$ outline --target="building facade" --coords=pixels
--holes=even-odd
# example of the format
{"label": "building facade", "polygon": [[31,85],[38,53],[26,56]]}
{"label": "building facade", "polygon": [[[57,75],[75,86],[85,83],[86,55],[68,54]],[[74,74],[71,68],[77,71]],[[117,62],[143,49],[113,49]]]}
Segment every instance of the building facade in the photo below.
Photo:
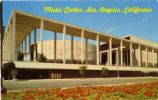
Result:
{"label": "building facade", "polygon": [[[7,27],[2,45],[3,47],[3,62],[14,61],[17,69],[31,69],[67,70],[78,70],[80,65],[84,65],[89,66],[87,70],[96,71],[100,71],[103,66],[107,67],[111,71],[115,71],[119,70],[124,72],[137,71],[144,72],[142,71],[153,72],[158,71],[158,44],[145,40],[139,38],[134,36],[127,36],[122,38],[107,34],[80,27],[66,23],[31,14],[16,10],[13,10]],[[44,30],[51,31],[54,38],[51,42],[45,41],[43,39]],[[47,59],[51,59],[54,63],[48,62],[43,63],[38,61],[38,55],[43,55],[47,57]],[[20,51],[24,56],[23,61],[17,61],[17,57]],[[40,29],[40,41],[38,44],[36,41],[37,29]],[[63,40],[57,40],[57,34],[60,33],[63,35]],[[81,37],[81,42],[74,41],[74,37]],[[87,41],[92,40],[96,41],[96,45],[93,45]],[[31,34],[34,34],[34,40],[33,44],[31,44]],[[71,35],[71,40],[66,40],[66,35]],[[29,51],[27,53],[27,43]],[[29,41],[26,41],[28,37]]]}
{"label": "building facade", "polygon": [[[46,62],[55,62],[62,63],[63,55],[63,40],[58,40],[57,39],[56,44],[54,42],[54,40],[46,40],[48,41],[44,41],[43,44],[44,48],[43,46],[43,55],[45,56],[46,60]],[[73,54],[71,53],[70,48],[72,47],[71,44],[71,40],[66,40],[66,57],[67,63],[76,63],[80,64],[81,62],[80,63],[81,55],[81,42],[79,41],[73,41]],[[84,55],[88,57],[86,57],[87,59],[87,63],[95,63],[96,59],[96,46],[92,44],[88,43],[86,47],[87,55],[85,55],[85,51],[84,50]],[[38,42],[36,43],[37,47],[36,49],[37,55],[36,53],[37,57],[36,59],[38,59],[40,56],[41,46],[40,42]],[[31,61],[33,61],[34,55],[34,51],[33,53],[34,49],[34,44],[32,44],[31,47]],[[56,45],[56,50],[54,47],[54,43]],[[72,59],[71,60],[71,55],[74,58]],[[54,53],[55,51],[56,53],[56,54]]]}

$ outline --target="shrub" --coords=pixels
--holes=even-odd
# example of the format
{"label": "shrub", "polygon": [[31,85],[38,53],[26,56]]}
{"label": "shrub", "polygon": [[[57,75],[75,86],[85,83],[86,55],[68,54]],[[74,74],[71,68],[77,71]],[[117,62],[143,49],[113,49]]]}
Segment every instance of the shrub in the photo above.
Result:
{"label": "shrub", "polygon": [[39,57],[38,61],[41,62],[46,62],[46,58],[42,53]]}
{"label": "shrub", "polygon": [[4,76],[7,76],[8,79],[10,79],[11,71],[12,70],[16,68],[14,62],[10,61],[12,62],[5,63],[3,64],[2,69],[4,73]]}
{"label": "shrub", "polygon": [[103,67],[101,70],[101,74],[105,76],[107,76],[108,68]]}
{"label": "shrub", "polygon": [[86,73],[87,67],[83,65],[84,66],[80,66],[79,73],[80,71],[80,75],[82,76],[83,79],[83,75]]}
{"label": "shrub", "polygon": [[8,70],[15,69],[16,68],[14,62],[10,61],[12,62],[5,63],[3,64],[2,69],[4,70]]}

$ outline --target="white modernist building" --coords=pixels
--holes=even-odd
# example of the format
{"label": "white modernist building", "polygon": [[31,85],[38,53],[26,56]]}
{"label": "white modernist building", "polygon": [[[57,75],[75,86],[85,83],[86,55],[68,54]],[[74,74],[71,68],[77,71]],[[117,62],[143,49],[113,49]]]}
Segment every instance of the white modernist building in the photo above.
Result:
{"label": "white modernist building", "polygon": [[[8,61],[14,61],[17,68],[32,69],[71,69],[77,70],[81,64],[85,64],[88,66],[88,70],[100,70],[104,66],[111,70],[119,70],[125,71],[147,71],[151,72],[154,71],[158,71],[158,43],[151,42],[134,36],[118,37],[104,33],[99,32],[84,28],[69,24],[39,16],[31,14],[16,10],[13,10],[6,30],[2,45],[3,47],[3,62]],[[49,54],[45,54],[45,45],[46,41],[43,41],[44,30],[52,31],[52,37],[54,37],[54,40],[51,40],[51,43],[46,45],[52,47]],[[37,56],[39,55],[50,56],[52,53],[51,59],[55,63],[42,62],[38,62]],[[25,56],[23,61],[17,61],[17,55],[21,52]],[[92,56],[96,57],[91,62],[87,61],[88,56],[89,52],[93,52]],[[37,29],[40,29],[40,42],[37,44],[36,39]],[[63,35],[63,40],[57,40],[57,34],[59,33]],[[96,45],[91,46],[92,45],[87,40],[96,40]],[[80,37],[81,39],[80,43],[74,41],[74,37]],[[34,40],[33,44],[31,44],[31,34],[34,34]],[[66,40],[66,35],[71,35],[71,40]],[[74,48],[78,48],[76,47],[81,46],[78,50],[79,56]],[[75,59],[73,58],[77,58],[78,63],[74,63]],[[88,49],[90,45],[93,49],[92,51]],[[30,50],[27,52],[27,43]],[[29,41],[26,41],[28,37]],[[59,55],[58,52],[62,52]],[[63,48],[59,50],[59,48]],[[75,57],[76,55],[77,53],[77,57]],[[28,60],[27,58],[28,55]]]}

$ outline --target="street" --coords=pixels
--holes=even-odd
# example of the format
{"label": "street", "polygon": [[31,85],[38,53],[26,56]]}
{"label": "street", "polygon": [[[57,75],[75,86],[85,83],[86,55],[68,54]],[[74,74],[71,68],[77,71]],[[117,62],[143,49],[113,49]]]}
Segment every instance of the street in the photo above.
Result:
{"label": "street", "polygon": [[123,78],[88,78],[80,79],[82,78],[70,79],[44,79],[28,80],[4,80],[3,83],[5,88],[7,88],[7,91],[19,91],[23,89],[32,89],[37,88],[41,89],[50,88],[69,88],[79,86],[92,86],[96,85],[94,86],[101,85],[111,85],[128,84],[138,83],[147,82],[151,82],[158,81],[158,77],[125,77]]}

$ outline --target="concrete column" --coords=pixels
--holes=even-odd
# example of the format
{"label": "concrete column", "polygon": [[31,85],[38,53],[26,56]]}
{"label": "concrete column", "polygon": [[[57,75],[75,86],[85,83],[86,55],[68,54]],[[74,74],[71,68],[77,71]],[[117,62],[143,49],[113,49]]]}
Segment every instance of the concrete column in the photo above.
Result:
{"label": "concrete column", "polygon": [[136,52],[135,54],[135,48],[133,48],[134,52],[133,58],[134,66],[136,65],[136,54],[135,56]]}
{"label": "concrete column", "polygon": [[27,58],[27,37],[25,40],[25,59],[24,59],[26,62]]}
{"label": "concrete column", "polygon": [[22,55],[23,53],[23,40],[22,42]]}
{"label": "concrete column", "polygon": [[5,39],[5,43],[4,44],[5,48],[4,52],[5,50],[5,60],[7,60],[7,53],[6,42],[6,37]]}
{"label": "concrete column", "polygon": [[124,47],[123,50],[123,66],[126,66],[125,60],[126,58],[125,59],[126,54],[124,52]]}
{"label": "concrete column", "polygon": [[[10,41],[10,45],[9,43],[10,47],[10,60],[15,60],[13,57],[13,53],[12,49],[14,49],[13,46],[15,44],[11,44],[13,43],[13,37],[15,37],[11,35],[13,35],[12,32],[12,24],[10,24],[9,27],[9,31]],[[16,55],[16,51],[15,49],[15,53]]]}
{"label": "concrete column", "polygon": [[148,66],[148,50],[147,46],[145,50],[146,52],[146,69]]}
{"label": "concrete column", "polygon": [[40,40],[41,46],[41,50],[40,54],[43,54],[43,34],[44,24],[44,20],[42,18],[40,26]]}
{"label": "concrete column", "polygon": [[16,59],[16,13],[13,14],[12,23],[12,30],[11,28],[12,32],[12,60],[15,61]]}
{"label": "concrete column", "polygon": [[86,37],[86,47],[85,54],[86,52],[85,57],[86,63],[87,63],[88,51],[88,39]]}
{"label": "concrete column", "polygon": [[99,62],[100,57],[99,56],[100,49],[99,46],[100,48],[99,43],[99,34],[97,34],[97,35],[96,41],[97,40],[96,44],[97,42],[96,47],[97,45],[96,50],[96,55],[97,53],[96,57],[97,59],[96,64],[99,65],[100,61]]}
{"label": "concrete column", "polygon": [[11,36],[9,29],[10,29],[8,25],[7,38],[7,50],[8,48],[7,52],[8,56],[8,61],[12,60],[11,59],[11,43],[10,45],[11,41],[11,37],[10,34]]}
{"label": "concrete column", "polygon": [[73,63],[73,44],[74,40],[73,35],[71,35],[71,63]]}
{"label": "concrete column", "polygon": [[154,48],[152,48],[152,67],[154,67]]}
{"label": "concrete column", "polygon": [[18,54],[20,54],[20,44],[18,47]]}
{"label": "concrete column", "polygon": [[[4,48],[5,50],[4,42],[4,38],[2,43],[2,40],[1,42],[2,46],[1,44],[2,49],[1,49],[3,53],[1,54],[2,56],[2,60],[5,60],[5,52]],[[0,51],[0,53],[1,53],[1,52]]]}
{"label": "concrete column", "polygon": [[5,60],[7,60],[7,48],[8,50],[7,46],[6,37],[5,40]]}
{"label": "concrete column", "polygon": [[117,47],[116,52],[116,61],[117,61],[116,65],[119,66],[119,58],[118,60],[119,56],[119,49]]}
{"label": "concrete column", "polygon": [[7,34],[6,37],[6,49],[7,47],[6,52],[7,52],[6,56],[8,57],[6,57],[8,61],[9,56],[8,58],[9,53],[8,55],[9,51],[9,47],[8,36],[8,32],[5,34]]}
{"label": "concrete column", "polygon": [[18,47],[17,45],[16,50],[17,56],[19,53],[19,45]]}
{"label": "concrete column", "polygon": [[117,64],[117,49],[115,49],[115,67]]}
{"label": "concrete column", "polygon": [[54,62],[56,62],[56,34],[58,33],[54,32]]}
{"label": "concrete column", "polygon": [[84,53],[85,49],[84,44],[84,30],[82,28],[81,37],[81,63],[84,63],[85,58]]}
{"label": "concrete column", "polygon": [[130,64],[131,68],[133,65],[133,61],[132,48],[132,42],[130,42]]}
{"label": "concrete column", "polygon": [[139,43],[138,48],[138,66],[141,67],[141,50],[140,52],[141,48]]}
{"label": "concrete column", "polygon": [[120,61],[121,61],[120,65],[123,66],[123,41],[121,39],[120,44]]}
{"label": "concrete column", "polygon": [[4,41],[4,46],[3,44],[4,50],[2,51],[4,54],[4,60],[6,60],[6,48],[5,39]]}
{"label": "concrete column", "polygon": [[7,46],[6,37],[5,40],[5,60],[7,60],[7,48],[8,50]]}
{"label": "concrete column", "polygon": [[36,60],[36,59],[37,57],[36,58],[37,54],[36,56],[37,52],[36,48],[37,50],[36,45],[36,28],[34,28],[34,58],[33,58],[35,62]]}
{"label": "concrete column", "polygon": [[66,63],[66,25],[64,25],[63,28],[63,63]]}
{"label": "concrete column", "polygon": [[7,45],[7,60],[9,60],[9,36],[7,31],[7,41],[6,39]]}
{"label": "concrete column", "polygon": [[5,60],[5,47],[4,40],[3,38],[2,47],[2,53],[3,51],[2,56],[2,60]]}
{"label": "concrete column", "polygon": [[102,64],[102,53],[100,53],[100,64]]}
{"label": "concrete column", "polygon": [[7,40],[8,44],[8,61],[10,61],[10,37],[9,30],[7,34],[8,34],[8,42]]}
{"label": "concrete column", "polygon": [[3,44],[4,42],[3,46],[4,50],[2,51],[4,55],[3,58],[4,56],[4,60],[6,60],[6,50],[5,39],[4,41]]}
{"label": "concrete column", "polygon": [[3,39],[2,45],[2,49],[1,49],[3,53],[2,54],[2,60],[5,60],[5,50],[3,49],[5,49],[4,45],[4,41]]}
{"label": "concrete column", "polygon": [[29,49],[28,60],[31,61],[31,34],[29,32]]}
{"label": "concrete column", "polygon": [[6,42],[6,37],[5,39],[4,45],[5,49],[4,48],[5,56],[5,60],[7,60],[7,53]]}
{"label": "concrete column", "polygon": [[3,58],[1,59],[5,60],[6,55],[5,54],[5,38],[3,41],[2,47],[3,51],[1,52],[3,52],[2,56]]}
{"label": "concrete column", "polygon": [[127,48],[126,51],[126,55],[127,67],[129,64],[129,54],[127,53],[129,53]]}
{"label": "concrete column", "polygon": [[112,47],[112,38],[110,36],[109,41],[109,64],[111,67],[112,63],[112,49],[111,51]]}
{"label": "concrete column", "polygon": [[107,51],[107,60],[106,65],[109,65],[109,51]]}
{"label": "concrete column", "polygon": [[16,59],[19,60],[17,59],[18,55],[18,50],[19,52],[18,47],[17,45],[16,48]]}
{"label": "concrete column", "polygon": [[13,60],[12,59],[12,55],[11,54],[12,50],[11,45],[12,47],[12,43],[11,39],[12,41],[11,36],[10,28],[9,26],[8,35],[8,41],[9,49],[8,47],[9,51],[8,54],[9,52],[9,61]]}

